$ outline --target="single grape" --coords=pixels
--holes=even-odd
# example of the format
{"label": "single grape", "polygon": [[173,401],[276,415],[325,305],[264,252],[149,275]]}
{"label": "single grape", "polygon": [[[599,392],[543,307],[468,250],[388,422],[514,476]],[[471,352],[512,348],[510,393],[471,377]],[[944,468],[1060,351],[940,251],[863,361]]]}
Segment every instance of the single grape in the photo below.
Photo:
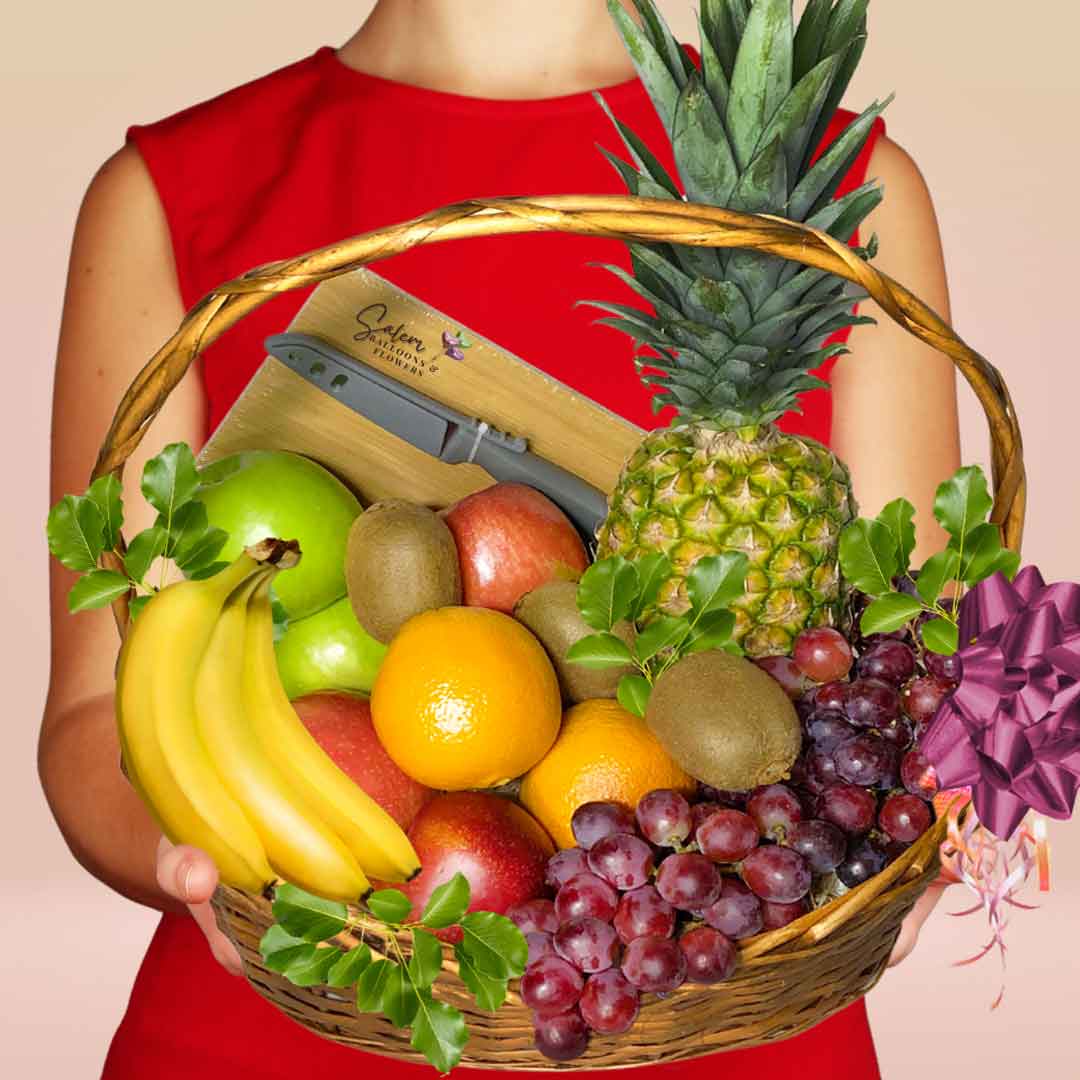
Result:
{"label": "single grape", "polygon": [[827,751],[815,747],[806,754],[806,766],[809,777],[822,790],[830,784],[840,781],[832,751]]}
{"label": "single grape", "polygon": [[819,683],[828,683],[845,678],[852,667],[853,654],[850,645],[840,632],[830,627],[818,627],[804,630],[795,638],[792,656],[794,663],[805,675]]}
{"label": "single grape", "polygon": [[591,873],[582,873],[572,878],[562,886],[556,896],[554,908],[561,923],[589,916],[609,922],[613,916],[617,905],[617,895],[615,889],[600,877]]}
{"label": "single grape", "polygon": [[588,1028],[577,1009],[572,1010],[553,1015],[534,1017],[534,1040],[537,1050],[549,1059],[557,1061],[569,1061],[582,1055],[588,1044]]}
{"label": "single grape", "polygon": [[660,895],[675,907],[687,910],[702,910],[712,904],[720,894],[721,876],[719,870],[706,856],[696,853],[670,854],[660,865],[655,884]]}
{"label": "single grape", "polygon": [[904,710],[917,727],[921,727],[929,723],[933,718],[941,704],[949,697],[955,688],[954,684],[933,675],[929,675],[913,679],[901,691],[901,701]]}
{"label": "single grape", "polygon": [[901,761],[900,772],[901,781],[908,792],[928,800],[933,798],[940,790],[940,786],[935,768],[920,749],[914,748],[904,755]]}
{"label": "single grape", "polygon": [[914,650],[902,641],[886,640],[874,645],[860,656],[857,666],[857,673],[860,678],[880,679],[895,686],[901,685],[914,675],[916,668],[916,658]]}
{"label": "single grape", "polygon": [[836,713],[827,712],[814,714],[806,725],[806,733],[816,748],[828,752],[840,743],[857,734],[857,729],[843,719]]}
{"label": "single grape", "polygon": [[738,877],[724,876],[720,895],[716,901],[702,912],[705,922],[730,938],[738,940],[758,933],[762,927],[761,901]]}
{"label": "single grape", "polygon": [[648,882],[653,866],[653,852],[647,843],[638,836],[623,834],[613,834],[599,840],[589,851],[588,861],[591,871],[616,888],[624,890],[634,889]]}
{"label": "single grape", "polygon": [[653,844],[671,847],[689,837],[692,827],[692,816],[689,803],[680,793],[667,789],[657,789],[646,794],[639,800],[636,810],[636,821],[641,834]]}
{"label": "single grape", "polygon": [[880,737],[898,751],[906,749],[911,743],[914,736],[911,721],[904,716],[900,716],[876,730]]}
{"label": "single grape", "polygon": [[796,700],[807,688],[807,674],[788,656],[764,656],[756,659],[754,663],[771,676],[781,687],[790,698]]}
{"label": "single grape", "polygon": [[625,951],[621,967],[622,974],[641,992],[665,993],[676,989],[686,978],[686,959],[677,943],[670,938],[652,937],[639,937],[630,942]]}
{"label": "single grape", "polygon": [[728,808],[715,801],[706,801],[695,804],[691,806],[692,833],[696,834],[697,830],[706,819],[718,810]]}
{"label": "single grape", "polygon": [[636,938],[645,936],[668,937],[674,932],[676,917],[675,909],[659,893],[653,885],[646,885],[623,894],[620,899],[613,920],[614,927],[623,943],[628,943]]}
{"label": "single grape", "polygon": [[881,871],[887,863],[887,855],[881,846],[867,838],[858,838],[850,844],[845,859],[836,869],[837,876],[844,885],[853,888]]}
{"label": "single grape", "polygon": [[592,917],[585,917],[564,923],[554,935],[553,944],[558,955],[582,972],[591,973],[606,970],[616,962],[619,952],[619,939],[611,924]]}
{"label": "single grape", "polygon": [[628,1031],[639,1013],[639,992],[618,969],[610,969],[592,976],[587,980],[579,1005],[582,1017],[592,1030],[604,1034],[619,1034]]}
{"label": "single grape", "polygon": [[776,903],[789,903],[800,899],[808,893],[811,885],[811,871],[805,859],[799,854],[789,848],[769,845],[757,848],[742,862],[741,873],[743,881],[760,899]]}
{"label": "single grape", "polygon": [[847,682],[832,681],[818,688],[814,695],[814,702],[816,713],[835,713],[844,714],[848,695],[851,684]]}
{"label": "single grape", "polygon": [[762,902],[762,915],[763,927],[765,931],[775,930],[787,925],[809,911],[809,904],[807,898],[788,903]]}
{"label": "single grape", "polygon": [[563,1012],[576,1004],[582,992],[584,981],[578,970],[565,960],[557,956],[544,956],[527,967],[520,980],[519,991],[523,1002],[536,1013],[546,1015]]}
{"label": "single grape", "polygon": [[703,855],[716,862],[727,863],[738,862],[757,846],[759,841],[758,826],[750,815],[734,809],[720,809],[713,812],[697,829],[695,837]]}
{"label": "single grape", "polygon": [[890,838],[905,843],[911,843],[924,833],[931,825],[931,814],[928,804],[921,798],[914,794],[904,793],[891,795],[884,801],[878,816],[878,824]]}
{"label": "single grape", "polygon": [[802,806],[794,792],[784,784],[772,784],[757,788],[747,802],[747,813],[754,821],[761,835],[771,839],[783,839],[795,824],[803,818]]}
{"label": "single grape", "polygon": [[588,850],[597,842],[607,836],[618,833],[636,833],[636,823],[632,811],[619,803],[607,802],[588,802],[578,807],[574,812],[571,819],[571,828],[576,841],[581,848]]}
{"label": "single grape", "polygon": [[847,834],[852,835],[863,833],[871,827],[874,821],[876,810],[876,801],[873,795],[864,788],[845,783],[836,783],[828,786],[821,795],[818,810],[819,817],[834,824]]}
{"label": "single grape", "polygon": [[553,933],[559,928],[559,920],[552,901],[545,899],[535,899],[522,902],[506,910],[505,913],[524,935],[536,931]]}
{"label": "single grape", "polygon": [[804,858],[814,874],[822,874],[830,872],[844,859],[846,850],[846,840],[842,831],[835,825],[830,822],[818,819],[797,823],[787,836],[787,844]]}
{"label": "single grape", "polygon": [[737,950],[732,941],[721,932],[710,926],[700,926],[686,932],[680,937],[678,943],[686,961],[686,978],[695,983],[710,984],[721,981],[730,976],[737,963]]}
{"label": "single grape", "polygon": [[896,688],[890,684],[878,679],[860,678],[851,683],[845,702],[845,714],[848,720],[857,727],[881,727],[900,714],[900,699]]}
{"label": "single grape", "polygon": [[528,950],[527,964],[530,965],[543,957],[556,955],[554,947],[552,934],[547,932],[532,931],[525,933]]}
{"label": "single grape", "polygon": [[963,663],[959,653],[948,656],[928,650],[923,654],[923,660],[927,670],[931,675],[945,682],[955,685],[961,681],[963,674]]}
{"label": "single grape", "polygon": [[576,875],[590,872],[587,860],[587,852],[580,848],[575,847],[558,851],[548,860],[545,879],[548,886],[555,889],[559,888]]}
{"label": "single grape", "polygon": [[888,746],[875,734],[865,733],[835,747],[832,753],[837,772],[841,779],[849,783],[867,787],[876,785],[886,773],[889,761]]}

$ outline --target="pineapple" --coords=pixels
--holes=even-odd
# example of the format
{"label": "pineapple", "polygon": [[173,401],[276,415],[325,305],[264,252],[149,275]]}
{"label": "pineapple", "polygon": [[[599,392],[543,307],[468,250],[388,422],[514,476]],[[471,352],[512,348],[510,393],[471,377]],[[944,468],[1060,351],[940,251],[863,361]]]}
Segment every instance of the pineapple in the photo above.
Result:
{"label": "pineapple", "polygon": [[[862,322],[851,310],[861,294],[837,276],[758,252],[629,243],[633,275],[609,266],[650,305],[652,314],[626,305],[595,303],[612,317],[603,318],[652,352],[635,360],[644,384],[657,389],[653,405],[677,410],[671,427],[650,433],[625,465],[597,536],[600,556],[617,553],[632,559],[657,550],[667,554],[676,570],[656,604],[663,613],[680,614],[688,607],[684,576],[700,556],[742,550],[751,561],[745,593],[736,604],[736,637],[751,656],[787,652],[801,628],[836,622],[842,601],[838,564],[838,533],[856,515],[848,470],[825,446],[781,432],[772,421],[798,406],[797,393],[826,384],[809,372],[844,349],[821,344],[835,330]],[[833,196],[888,101],[870,106],[810,164],[864,49],[867,0],[810,0],[796,30],[791,0],[701,0],[701,72],[675,41],[651,0],[634,0],[642,21],[639,27],[616,0],[608,5],[669,136],[687,200],[803,221],[845,242],[882,197],[880,187],[871,181],[840,200]],[[634,195],[681,199],[677,185],[639,138],[609,113],[633,164],[604,151]]]}

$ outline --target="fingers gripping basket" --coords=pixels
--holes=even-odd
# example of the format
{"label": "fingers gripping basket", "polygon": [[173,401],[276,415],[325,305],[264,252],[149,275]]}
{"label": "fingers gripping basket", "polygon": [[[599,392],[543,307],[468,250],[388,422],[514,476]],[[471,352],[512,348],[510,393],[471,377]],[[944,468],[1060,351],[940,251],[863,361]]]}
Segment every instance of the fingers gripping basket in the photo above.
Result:
{"label": "fingers gripping basket", "polygon": [[[308,286],[425,243],[502,234],[556,231],[638,241],[759,250],[829,271],[861,285],[893,320],[953,360],[978,396],[991,429],[994,517],[1008,546],[1018,549],[1024,520],[1025,480],[1020,433],[1008,391],[999,373],[914,295],[823,232],[779,218],[740,214],[717,208],[624,196],[562,196],[511,200],[480,200],[458,204],[291,259],[260,267],[216,289],[189,312],[174,335],[144,367],[122,399],[98,457],[93,477],[121,470],[170,393],[201,350],[274,294]],[[647,999],[631,1032],[617,1038],[596,1038],[572,1067],[609,1068],[678,1060],[789,1037],[811,1026],[865,994],[880,977],[904,917],[939,871],[938,850],[947,826],[942,819],[884,871],[838,899],[778,930],[741,941],[739,966],[731,979],[710,988],[687,983],[665,999]],[[300,1024],[334,1041],[406,1060],[422,1061],[403,1033],[381,1016],[358,1013],[352,999],[324,987],[300,988],[265,968],[257,944],[272,920],[268,899],[221,887],[213,900],[219,923],[239,949],[249,981],[257,991]],[[462,1011],[472,1033],[461,1063],[476,1067],[542,1069],[559,1067],[533,1050],[531,1016],[514,992],[497,1015],[479,1010],[459,978],[449,948],[435,993]],[[376,950],[395,952],[382,925],[367,924],[364,939]],[[114,605],[121,632],[128,621],[126,598]]]}

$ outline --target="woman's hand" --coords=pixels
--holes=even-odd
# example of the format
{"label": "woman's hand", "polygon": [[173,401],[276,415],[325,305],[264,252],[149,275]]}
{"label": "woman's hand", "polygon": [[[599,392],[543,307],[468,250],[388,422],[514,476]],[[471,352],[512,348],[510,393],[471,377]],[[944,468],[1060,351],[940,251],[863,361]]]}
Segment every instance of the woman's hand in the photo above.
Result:
{"label": "woman's hand", "polygon": [[925,893],[921,896],[902,924],[900,933],[895,943],[888,962],[888,967],[892,967],[902,962],[913,950],[917,942],[922,927],[939,902],[949,882],[940,879],[929,886]]}
{"label": "woman's hand", "polygon": [[163,835],[158,846],[156,872],[158,885],[170,897],[186,905],[193,918],[205,936],[215,959],[229,974],[243,975],[241,959],[234,945],[219,929],[209,902],[218,882],[217,870],[210,858],[202,851],[189,845],[173,845]]}

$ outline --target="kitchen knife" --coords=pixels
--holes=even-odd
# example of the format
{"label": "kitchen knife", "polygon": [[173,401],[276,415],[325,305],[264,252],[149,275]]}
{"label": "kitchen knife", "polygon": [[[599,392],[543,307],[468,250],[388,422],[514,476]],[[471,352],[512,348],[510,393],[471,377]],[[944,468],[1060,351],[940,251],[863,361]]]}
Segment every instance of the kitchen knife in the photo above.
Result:
{"label": "kitchen knife", "polygon": [[527,440],[496,430],[480,419],[464,415],[310,334],[284,333],[265,339],[267,351],[297,374],[360,415],[430,455],[450,464],[472,462],[482,467],[496,480],[518,482],[537,488],[557,503],[590,542],[607,512],[606,496],[576,475],[529,451]]}

